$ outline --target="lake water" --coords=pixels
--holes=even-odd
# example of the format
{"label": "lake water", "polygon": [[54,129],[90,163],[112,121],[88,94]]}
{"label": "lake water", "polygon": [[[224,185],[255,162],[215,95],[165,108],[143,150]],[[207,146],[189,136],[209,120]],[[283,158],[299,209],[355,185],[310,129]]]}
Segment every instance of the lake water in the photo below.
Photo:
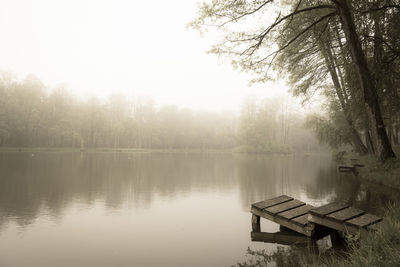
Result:
{"label": "lake water", "polygon": [[[251,242],[251,216],[249,212],[251,203],[279,195],[286,194],[313,205],[321,205],[334,200],[348,201],[359,207],[379,214],[380,208],[393,199],[398,199],[399,195],[387,189],[361,183],[351,174],[337,174],[336,165],[329,157],[309,156],[265,156],[257,155],[153,153],[23,153],[0,153],[0,266],[9,267],[27,266],[32,267],[87,266],[230,266],[246,260],[246,248],[274,250],[277,244]],[[278,225],[262,219],[262,231],[272,232],[280,230]]]}

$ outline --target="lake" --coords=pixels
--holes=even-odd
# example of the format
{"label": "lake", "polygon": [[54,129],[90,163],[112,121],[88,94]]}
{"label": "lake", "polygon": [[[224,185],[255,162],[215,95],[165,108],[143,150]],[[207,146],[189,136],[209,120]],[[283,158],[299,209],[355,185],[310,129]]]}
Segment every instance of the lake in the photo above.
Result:
{"label": "lake", "polygon": [[[251,216],[249,212],[251,203],[279,195],[286,194],[313,205],[320,205],[337,200],[348,201],[360,208],[379,214],[382,206],[394,199],[399,199],[399,195],[389,189],[362,183],[351,174],[339,174],[335,163],[327,156],[281,156],[241,155],[224,153],[104,153],[11,152],[0,154],[0,266],[8,267],[29,266],[140,266],[230,266],[246,260],[246,248],[276,250],[277,244],[251,242],[250,238],[251,226]],[[278,225],[262,219],[262,231],[272,232],[280,230]]]}

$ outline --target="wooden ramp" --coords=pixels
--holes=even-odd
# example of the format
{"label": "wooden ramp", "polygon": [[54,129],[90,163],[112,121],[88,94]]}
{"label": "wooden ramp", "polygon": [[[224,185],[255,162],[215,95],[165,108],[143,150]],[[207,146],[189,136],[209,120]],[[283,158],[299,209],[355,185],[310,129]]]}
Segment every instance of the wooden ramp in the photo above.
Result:
{"label": "wooden ramp", "polygon": [[305,203],[288,196],[284,195],[278,197],[259,202],[252,204],[251,211],[253,215],[252,220],[252,225],[253,231],[260,231],[260,217],[273,221],[285,227],[310,237],[314,234],[314,224],[308,222],[308,212],[314,207]]}
{"label": "wooden ramp", "polygon": [[328,227],[344,233],[356,234],[360,232],[362,233],[371,230],[377,230],[381,224],[382,218],[376,216],[372,214],[367,213],[361,210],[347,205],[343,203],[331,203],[326,205],[310,210],[308,220],[310,222]]}
{"label": "wooden ramp", "polygon": [[311,237],[315,235],[317,231],[331,229],[346,233],[354,233],[363,232],[371,230],[377,230],[382,220],[382,218],[376,216],[342,203],[332,203],[316,208],[303,202],[282,194],[282,196],[277,197],[252,204],[251,208],[252,218],[252,228],[253,232],[260,232],[260,217],[270,220],[299,233]]}

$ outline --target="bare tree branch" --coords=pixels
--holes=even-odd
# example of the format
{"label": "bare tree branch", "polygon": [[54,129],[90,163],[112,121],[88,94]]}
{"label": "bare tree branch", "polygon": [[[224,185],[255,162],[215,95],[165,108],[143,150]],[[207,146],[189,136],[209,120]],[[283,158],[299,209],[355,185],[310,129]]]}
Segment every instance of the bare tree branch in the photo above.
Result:
{"label": "bare tree branch", "polygon": [[259,6],[253,10],[252,11],[246,12],[236,17],[233,17],[229,20],[219,25],[219,27],[222,27],[227,24],[233,22],[235,22],[246,16],[253,14],[260,10],[266,5],[272,2],[273,2],[273,0],[270,0],[266,1]]}
{"label": "bare tree branch", "polygon": [[[319,6],[314,6],[298,10],[299,9],[297,9],[289,14],[279,19],[280,15],[281,14],[279,14],[274,23],[267,28],[264,33],[265,35],[269,33],[272,29],[279,25],[279,24],[285,20],[294,16],[295,15],[305,12],[318,9],[336,9],[334,6],[330,5],[317,5]],[[240,18],[233,18],[229,21],[223,22],[223,23],[216,26],[221,27],[228,23],[235,21],[236,21]],[[244,15],[252,14],[259,10],[259,9],[253,12],[247,13]],[[239,16],[242,17],[244,16]]]}
{"label": "bare tree branch", "polygon": [[332,12],[328,14],[319,18],[319,19],[315,21],[300,32],[283,46],[276,51],[275,51],[272,53],[271,53],[262,59],[255,62],[253,65],[259,64],[261,62],[267,59],[272,56],[276,57],[275,55],[279,53],[283,50],[287,48],[289,46],[300,37],[305,33],[316,25],[328,18],[332,17],[332,16],[336,15],[336,12]]}
{"label": "bare tree branch", "polygon": [[[239,42],[244,41],[242,42],[257,40],[257,42],[244,50],[241,54],[241,55],[248,54],[253,54],[260,46],[267,35],[276,27],[281,23],[287,19],[291,18],[292,19],[295,15],[313,10],[320,9],[335,9],[333,6],[329,5],[322,5],[318,6],[314,6],[298,10],[296,10],[285,16],[279,19],[280,15],[276,18],[274,23],[271,24],[268,28],[258,35],[249,38],[237,40],[234,42]],[[335,14],[335,12],[331,13],[330,14]]]}
{"label": "bare tree branch", "polygon": [[400,56],[400,51],[396,50],[397,49],[392,48],[392,46],[383,39],[383,38],[375,36],[365,35],[365,34],[361,36],[363,36],[367,38],[369,38],[376,39],[380,41],[384,44],[394,53],[398,56]]}

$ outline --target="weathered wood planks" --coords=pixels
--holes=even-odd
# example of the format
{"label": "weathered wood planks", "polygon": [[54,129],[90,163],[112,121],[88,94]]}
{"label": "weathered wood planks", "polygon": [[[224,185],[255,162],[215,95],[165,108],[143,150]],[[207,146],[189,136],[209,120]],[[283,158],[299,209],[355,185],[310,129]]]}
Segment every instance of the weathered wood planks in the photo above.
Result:
{"label": "weathered wood planks", "polygon": [[363,211],[352,207],[348,207],[348,208],[343,209],[332,213],[328,215],[327,214],[327,218],[331,219],[338,222],[343,222],[354,218],[362,215],[366,212]]}
{"label": "weathered wood planks", "polygon": [[341,203],[331,203],[315,209],[310,209],[308,217],[308,221],[317,224],[325,226],[342,232],[355,234],[355,233],[368,231],[369,230],[375,230],[375,227],[373,225],[381,221],[382,219],[374,215],[366,213],[359,209],[353,207],[349,207],[345,204]]}
{"label": "weathered wood planks", "polygon": [[293,209],[279,213],[279,214],[276,215],[285,219],[290,220],[294,218],[298,217],[302,215],[308,214],[309,211],[313,208],[315,208],[312,206],[307,204],[294,209]]}
{"label": "weathered wood planks", "polygon": [[334,202],[314,209],[310,210],[309,214],[314,214],[318,216],[324,216],[333,212],[339,211],[348,207],[348,205],[341,203]]}
{"label": "weathered wood planks", "polygon": [[305,203],[295,199],[292,200],[264,209],[263,211],[268,213],[272,215],[276,215],[276,214],[280,213],[305,205]]}
{"label": "weathered wood planks", "polygon": [[258,202],[252,205],[251,211],[256,218],[253,217],[252,222],[252,228],[254,232],[259,231],[260,227],[254,222],[257,222],[257,216],[262,217],[275,222],[285,227],[307,236],[312,236],[314,231],[314,225],[309,223],[304,216],[306,216],[308,211],[313,207],[305,204],[305,203],[287,196],[283,195],[278,197],[264,201]]}
{"label": "weathered wood planks", "polygon": [[379,217],[368,213],[352,219],[351,219],[347,221],[348,224],[353,225],[359,227],[366,227],[370,225],[374,224],[381,221],[383,219]]}
{"label": "weathered wood planks", "polygon": [[261,210],[278,204],[283,203],[294,199],[285,195],[281,195],[281,196],[266,200],[262,201],[252,204],[252,207],[256,208]]}
{"label": "weathered wood planks", "polygon": [[299,217],[294,218],[292,221],[297,224],[301,226],[305,226],[309,223],[308,218],[308,214],[304,214],[306,215],[303,215]]}
{"label": "weathered wood planks", "polygon": [[314,235],[317,228],[316,225],[322,225],[317,229],[326,229],[328,228],[347,233],[356,233],[377,230],[380,226],[382,218],[376,216],[365,212],[357,208],[351,207],[344,203],[335,202],[316,208],[303,202],[288,196],[284,195],[252,204],[251,208],[252,216],[252,226],[253,232],[260,232],[260,217],[265,218],[304,235],[310,237]]}
{"label": "weathered wood planks", "polygon": [[359,172],[358,169],[358,168],[363,167],[365,166],[361,164],[353,164],[351,165],[344,165],[338,166],[338,171],[341,172],[352,172],[357,176]]}
{"label": "weathered wood planks", "polygon": [[354,172],[355,170],[355,166],[339,166],[338,168],[339,172]]}
{"label": "weathered wood planks", "polygon": [[254,215],[259,216],[277,223],[283,226],[292,230],[310,237],[313,235],[314,231],[314,224],[309,223],[305,225],[300,225],[292,220],[287,220],[270,214],[259,210],[252,207],[251,211]]}

